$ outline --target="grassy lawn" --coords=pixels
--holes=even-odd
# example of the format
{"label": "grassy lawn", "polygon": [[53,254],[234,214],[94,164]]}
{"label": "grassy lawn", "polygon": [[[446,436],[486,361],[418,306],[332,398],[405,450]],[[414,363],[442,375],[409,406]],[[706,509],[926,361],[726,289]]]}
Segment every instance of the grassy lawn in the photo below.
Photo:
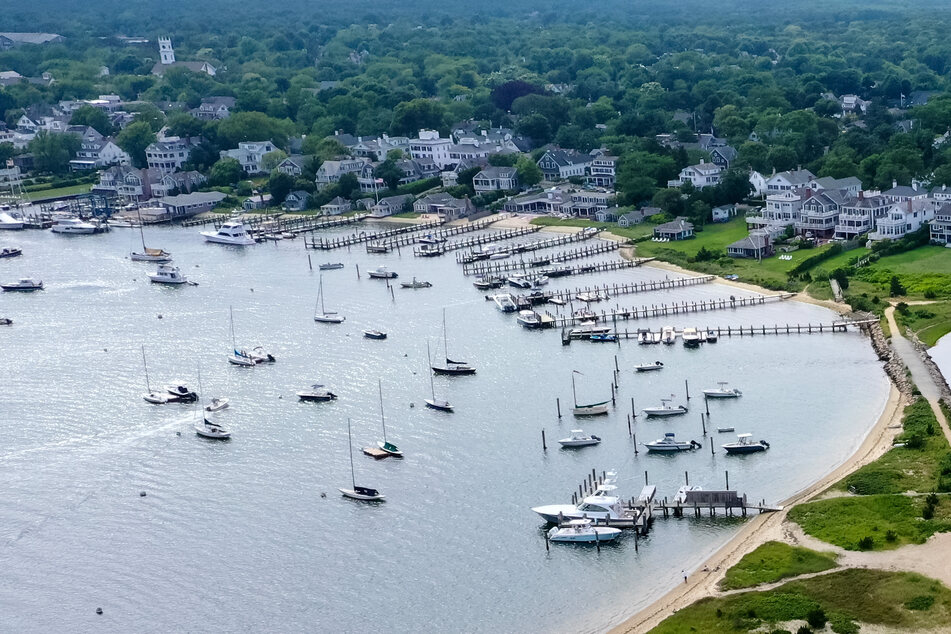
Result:
{"label": "grassy lawn", "polygon": [[877,460],[862,467],[838,482],[831,488],[843,491],[850,491],[858,495],[897,494],[908,492],[926,493],[939,490],[938,481],[942,461],[951,451],[939,428],[936,418],[927,401],[920,398],[905,408],[903,422],[904,431],[897,439],[907,445],[894,447]]}
{"label": "grassy lawn", "polygon": [[670,634],[769,631],[770,626],[787,621],[807,619],[811,612],[814,619],[827,620],[833,631],[842,634],[859,634],[859,623],[884,626],[896,631],[912,631],[922,629],[945,632],[951,624],[951,592],[939,582],[917,574],[869,569],[849,569],[799,581],[791,581],[773,590],[761,592],[751,591],[718,598],[705,598],[677,612],[652,630],[652,634]]}
{"label": "grassy lawn", "polygon": [[414,219],[420,217],[420,214],[415,212],[403,212],[398,214],[394,214],[390,217],[397,218]]}
{"label": "grassy lawn", "polygon": [[611,232],[616,235],[632,239],[637,239],[652,235],[653,231],[654,225],[646,223],[639,224],[626,228],[620,227],[617,223],[607,222],[600,222],[579,218],[562,219],[542,216],[532,220],[530,224],[545,226],[562,226],[585,227],[593,227]]}
{"label": "grassy lawn", "polygon": [[29,197],[32,202],[37,202],[70,195],[81,194],[89,192],[92,188],[92,184],[81,184],[74,186],[43,190],[29,193]]}
{"label": "grassy lawn", "polygon": [[906,309],[896,310],[895,316],[898,324],[902,329],[908,328],[915,332],[919,339],[928,346],[933,346],[943,336],[951,331],[951,301],[940,301],[930,304],[917,306],[911,305]]}
{"label": "grassy lawn", "polygon": [[719,585],[722,590],[747,588],[766,583],[771,583],[803,574],[824,571],[836,566],[836,556],[800,547],[794,547],[781,542],[771,541],[765,543],[746,555],[735,565],[728,570]]}

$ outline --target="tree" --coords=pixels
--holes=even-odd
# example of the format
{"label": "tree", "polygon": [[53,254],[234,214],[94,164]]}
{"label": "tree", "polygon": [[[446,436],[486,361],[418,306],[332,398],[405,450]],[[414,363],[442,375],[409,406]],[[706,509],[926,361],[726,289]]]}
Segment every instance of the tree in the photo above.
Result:
{"label": "tree", "polygon": [[[306,155],[314,155],[319,161],[331,160],[339,156],[343,156],[347,154],[347,149],[340,142],[333,138],[322,138],[315,134],[309,134],[304,140],[302,147],[302,152]],[[318,165],[315,169],[320,167]]]}
{"label": "tree", "polygon": [[270,172],[277,168],[277,167],[288,155],[283,151],[277,148],[276,150],[266,153],[262,158],[261,166],[263,171]]}
{"label": "tree", "polygon": [[150,103],[144,103],[129,107],[130,112],[135,112],[133,122],[144,122],[148,124],[153,132],[158,132],[165,124],[166,118],[163,112],[157,107]]}
{"label": "tree", "polygon": [[288,195],[292,191],[294,184],[294,177],[279,171],[275,170],[270,175],[268,182],[268,189],[272,197],[272,203],[276,205],[282,204]]}
{"label": "tree", "polygon": [[6,165],[6,161],[12,157],[16,154],[16,150],[15,146],[11,143],[0,143],[0,169],[4,169]]}
{"label": "tree", "polygon": [[438,102],[428,99],[414,99],[410,101],[397,104],[393,111],[393,118],[390,127],[391,134],[398,135],[416,135],[420,129],[433,129],[438,130],[445,127],[445,107]]}
{"label": "tree", "polygon": [[196,137],[204,134],[205,126],[204,122],[184,112],[176,112],[167,117],[166,123],[169,132],[173,135],[185,138],[190,137]]}
{"label": "tree", "polygon": [[259,112],[236,112],[218,124],[217,130],[219,143],[225,149],[236,148],[239,142],[269,140],[279,147],[286,147],[288,137],[293,131],[293,124],[288,120],[277,119]]}
{"label": "tree", "polygon": [[35,169],[41,172],[47,172],[55,174],[65,174],[69,168],[69,162],[81,146],[81,138],[75,134],[53,134],[41,129],[28,144],[28,149],[34,156]]}
{"label": "tree", "polygon": [[129,154],[134,165],[140,168],[145,167],[147,163],[145,151],[148,146],[155,142],[156,138],[155,134],[147,122],[133,122],[120,132],[116,139],[117,144],[125,151]]}
{"label": "tree", "polygon": [[405,175],[402,169],[397,166],[394,160],[388,158],[374,169],[373,174],[374,178],[382,179],[388,188],[395,190],[398,186],[400,181]]}
{"label": "tree", "polygon": [[752,193],[753,187],[749,180],[748,174],[745,170],[739,169],[730,169],[722,174],[720,183],[714,187],[712,196],[715,204],[724,204],[741,202]]}
{"label": "tree", "polygon": [[539,86],[520,80],[514,80],[506,82],[495,87],[492,91],[490,97],[492,104],[501,110],[506,111],[510,110],[514,101],[519,98],[531,94],[544,94],[544,89]]}
{"label": "tree", "polygon": [[513,167],[518,159],[519,155],[515,153],[496,153],[489,155],[488,160],[489,164],[493,166],[506,167]]}
{"label": "tree", "polygon": [[78,125],[91,127],[104,136],[108,136],[112,134],[113,128],[108,116],[102,109],[87,105],[83,105],[74,112],[70,120],[70,125]]}
{"label": "tree", "polygon": [[354,191],[359,191],[359,183],[356,175],[352,173],[348,173],[341,176],[336,184],[338,191],[338,195],[344,198],[351,198]]}
{"label": "tree", "polygon": [[530,187],[542,181],[543,177],[542,171],[535,162],[529,157],[525,156],[521,156],[516,162],[515,166],[520,183],[525,186]]}
{"label": "tree", "polygon": [[230,157],[220,159],[211,167],[209,180],[212,185],[223,186],[232,186],[238,182],[244,175],[244,171],[239,161]]}
{"label": "tree", "polygon": [[897,275],[893,275],[890,280],[890,296],[894,297],[898,296],[902,296],[906,295],[907,291],[900,279]]}

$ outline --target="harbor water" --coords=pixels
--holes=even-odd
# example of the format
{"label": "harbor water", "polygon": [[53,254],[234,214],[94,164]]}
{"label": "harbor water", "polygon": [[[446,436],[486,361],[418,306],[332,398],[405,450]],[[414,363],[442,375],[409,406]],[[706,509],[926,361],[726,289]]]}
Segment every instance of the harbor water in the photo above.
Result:
{"label": "harbor water", "polygon": [[[558,331],[525,331],[475,289],[452,258],[413,258],[411,251],[369,256],[362,246],[328,252],[306,251],[300,239],[241,248],[205,244],[196,229],[148,228],[147,243],[171,251],[176,263],[197,286],[167,287],[148,283],[155,265],[129,261],[128,253],[141,245],[135,229],[73,238],[37,231],[0,236],[1,246],[21,246],[24,256],[0,262],[0,282],[31,276],[47,285],[41,293],[2,293],[0,313],[15,323],[0,330],[0,357],[4,368],[0,411],[0,606],[4,630],[21,632],[320,631],[468,632],[603,631],[659,597],[733,535],[743,520],[720,517],[657,519],[636,552],[632,534],[601,550],[553,544],[546,553],[543,523],[530,507],[567,502],[590,469],[618,471],[620,495],[636,497],[647,478],[668,498],[686,481],[710,489],[730,488],[774,504],[827,473],[853,453],[884,406],[888,382],[866,338],[860,333],[730,337],[698,348],[578,342],[562,347]],[[821,307],[788,301],[745,308],[622,323],[619,328],[831,323],[836,316]],[[228,443],[196,438],[192,405],[147,405],[141,346],[145,347],[152,390],[179,381],[212,396],[228,396],[232,406],[217,416],[234,434]],[[674,404],[686,403],[685,380],[689,381],[690,414],[666,420],[635,419],[637,443],[658,439],[668,430],[703,443],[703,450],[673,455],[649,455],[628,436],[626,415],[675,394]],[[427,341],[435,358],[444,358],[443,309],[448,329],[448,356],[476,366],[475,376],[435,378],[435,396],[456,406],[453,414],[428,410]],[[627,307],[753,294],[730,287],[708,284],[610,299]],[[643,266],[594,276],[552,279],[549,289],[677,278],[671,273]],[[583,421],[570,416],[572,369],[582,403],[609,399],[616,355],[620,372],[616,407],[605,417]],[[742,457],[726,456],[719,446],[735,437],[710,430],[724,425],[769,441],[770,451]],[[352,419],[355,484],[381,489],[387,502],[371,505],[342,498],[337,489],[351,486],[346,419]],[[231,306],[237,347],[265,346],[278,362],[246,369],[229,365]],[[406,458],[377,461],[359,452],[382,438],[377,381],[382,381],[387,439],[403,449]],[[343,262],[346,268],[322,273],[325,306],[347,317],[340,326],[313,322],[320,262]],[[710,402],[708,435],[701,434],[702,391],[723,380],[743,391],[740,399]],[[556,441],[578,427],[603,438],[599,447],[560,450]],[[366,277],[379,264],[399,273],[398,281],[428,280],[433,288],[411,290]],[[333,403],[300,403],[294,392],[322,382],[340,397]],[[658,360],[666,365],[660,372],[636,374],[633,365]],[[383,342],[362,338],[365,327],[388,332]]]}

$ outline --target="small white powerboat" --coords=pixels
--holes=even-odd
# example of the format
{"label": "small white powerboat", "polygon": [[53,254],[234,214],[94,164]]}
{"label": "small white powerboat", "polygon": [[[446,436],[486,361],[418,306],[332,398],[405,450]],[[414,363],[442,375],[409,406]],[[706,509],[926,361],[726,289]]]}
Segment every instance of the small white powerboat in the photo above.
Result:
{"label": "small white powerboat", "polygon": [[393,271],[389,271],[386,266],[380,266],[375,269],[368,272],[368,277],[376,279],[390,279],[397,278],[398,274]]}
{"label": "small white powerboat", "polygon": [[580,447],[600,444],[601,438],[592,434],[586,434],[582,429],[573,429],[569,437],[558,440],[559,443],[564,447]]}
{"label": "small white powerboat", "polygon": [[676,339],[676,332],[674,328],[670,326],[666,326],[662,328],[661,335],[661,342],[666,345],[670,345],[675,343]]}
{"label": "small white powerboat", "polygon": [[737,388],[730,388],[724,387],[728,384],[725,382],[718,382],[718,388],[712,389],[707,389],[701,390],[706,398],[739,398],[743,393]]}
{"label": "small white powerboat", "polygon": [[542,322],[540,316],[535,311],[529,310],[520,311],[516,319],[519,324],[524,327],[530,329],[536,329],[542,327]]}
{"label": "small white powerboat", "polygon": [[225,440],[230,439],[231,433],[222,426],[209,420],[203,416],[202,422],[196,425],[195,428],[197,435],[203,438],[218,440]]}
{"label": "small white powerboat", "polygon": [[701,444],[693,440],[689,441],[677,441],[674,433],[669,432],[664,434],[664,438],[642,444],[651,452],[675,452],[686,451],[701,448]]}
{"label": "small white powerboat", "polygon": [[621,529],[605,526],[595,526],[590,519],[574,519],[556,527],[551,528],[548,533],[548,539],[553,542],[576,543],[597,543],[613,541],[621,534]]}
{"label": "small white powerboat", "polygon": [[656,361],[652,363],[636,365],[634,367],[637,372],[644,372],[657,371],[663,369],[664,365],[661,361]]}
{"label": "small white powerboat", "polygon": [[0,288],[4,291],[11,292],[16,291],[27,292],[45,289],[42,281],[36,281],[30,278],[22,278],[16,282],[3,284],[0,284]]}
{"label": "small white powerboat", "polygon": [[217,231],[206,231],[200,232],[207,242],[238,246],[243,246],[252,245],[256,243],[254,239],[250,236],[242,222],[238,221],[225,222]]}
{"label": "small white powerboat", "polygon": [[643,411],[648,417],[665,417],[683,415],[688,412],[688,408],[684,405],[680,405],[673,407],[670,405],[671,399],[661,399],[662,403],[660,407],[656,407],[644,408]]}
{"label": "small white powerboat", "polygon": [[150,282],[157,283],[175,285],[187,284],[187,280],[178,267],[167,264],[160,264],[154,273],[149,274]]}
{"label": "small white powerboat", "polygon": [[770,445],[765,440],[751,441],[752,435],[749,433],[737,434],[737,441],[733,443],[729,443],[722,445],[728,454],[745,454],[759,452],[769,449]]}
{"label": "small white powerboat", "polygon": [[319,265],[319,270],[322,271],[330,270],[343,269],[345,265],[342,263],[325,263]]}
{"label": "small white powerboat", "polygon": [[504,313],[513,312],[517,311],[517,306],[511,294],[505,293],[501,294],[492,295],[492,298],[499,310]]}
{"label": "small white powerboat", "polygon": [[92,234],[97,232],[99,228],[96,224],[85,222],[77,218],[62,218],[55,221],[50,229],[52,233],[71,234]]}
{"label": "small white powerboat", "polygon": [[334,400],[338,397],[322,384],[313,384],[310,389],[297,392],[296,394],[301,401],[324,402]]}
{"label": "small white powerboat", "polygon": [[682,332],[683,345],[686,347],[698,347],[702,342],[701,336],[696,328],[692,327],[685,327]]}
{"label": "small white powerboat", "polygon": [[262,346],[256,346],[248,352],[244,352],[255,364],[270,363],[276,363],[276,358],[265,350]]}
{"label": "small white powerboat", "polygon": [[204,410],[211,413],[220,411],[228,408],[230,404],[228,398],[224,397],[216,397],[211,400],[209,404],[205,406]]}

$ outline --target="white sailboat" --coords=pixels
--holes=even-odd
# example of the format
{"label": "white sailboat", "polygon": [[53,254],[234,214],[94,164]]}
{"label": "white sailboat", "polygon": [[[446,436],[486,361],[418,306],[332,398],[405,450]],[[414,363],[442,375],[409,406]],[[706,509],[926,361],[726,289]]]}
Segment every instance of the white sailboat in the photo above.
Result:
{"label": "white sailboat", "polygon": [[338,488],[344,497],[357,500],[366,501],[384,501],[386,497],[377,490],[372,488],[359,486],[355,485],[355,479],[352,450],[351,421],[348,417],[348,446],[351,470],[351,475],[352,489]]}
{"label": "white sailboat", "polygon": [[426,406],[432,409],[449,412],[453,411],[453,407],[447,400],[438,400],[435,396],[433,372],[431,369],[431,358],[429,342],[427,339],[427,372],[428,370],[431,386],[431,399],[425,399]]}
{"label": "white sailboat", "polygon": [[145,371],[146,384],[147,388],[147,393],[143,395],[143,399],[147,402],[153,404],[165,404],[169,402],[168,393],[158,392],[151,390],[144,347],[142,344],[142,348],[143,363]]}
{"label": "white sailboat", "polygon": [[465,362],[461,361],[454,361],[448,357],[448,338],[446,326],[446,312],[444,307],[443,313],[444,348],[445,354],[445,366],[432,365],[431,368],[436,374],[447,375],[470,375],[476,373],[476,369]]}
{"label": "white sailboat", "polygon": [[236,346],[235,337],[233,313],[233,307],[229,306],[230,322],[230,326],[232,341],[232,352],[228,357],[228,362],[239,367],[252,367],[256,364],[249,354],[243,351],[239,351]]}
{"label": "white sailboat", "polygon": [[161,249],[147,248],[145,242],[141,215],[139,212],[139,222],[138,226],[140,230],[140,236],[142,244],[142,251],[138,253],[134,251],[131,253],[130,258],[133,261],[143,261],[161,263],[169,263],[172,259],[171,254]]}
{"label": "white sailboat", "polygon": [[197,435],[203,438],[215,440],[228,440],[231,436],[231,432],[219,424],[209,419],[201,405],[201,398],[200,394],[202,390],[201,386],[200,367],[198,371],[199,396],[196,400],[198,407],[199,421],[194,428]]}
{"label": "white sailboat", "polygon": [[322,281],[322,274],[319,279],[318,303],[319,305],[320,311],[315,310],[314,320],[318,322],[327,323],[342,323],[345,319],[345,317],[336,312],[327,312],[324,305],[324,299]]}
{"label": "white sailboat", "polygon": [[380,399],[381,420],[383,432],[383,440],[377,442],[377,446],[383,451],[390,455],[401,457],[403,456],[402,451],[394,444],[387,441],[386,436],[384,411],[383,406],[382,385],[382,381],[378,380],[379,393]]}
{"label": "white sailboat", "polygon": [[574,404],[572,413],[576,416],[587,416],[606,415],[608,412],[608,404],[610,400],[588,404],[579,404],[577,400],[574,374],[582,374],[576,370],[572,370],[572,388]]}

